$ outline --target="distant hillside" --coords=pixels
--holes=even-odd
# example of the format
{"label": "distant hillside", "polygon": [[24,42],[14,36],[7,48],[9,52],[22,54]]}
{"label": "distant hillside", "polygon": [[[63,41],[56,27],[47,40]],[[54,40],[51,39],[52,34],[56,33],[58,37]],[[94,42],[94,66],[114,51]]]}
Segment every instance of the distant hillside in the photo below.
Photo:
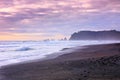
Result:
{"label": "distant hillside", "polygon": [[120,40],[120,31],[112,30],[108,31],[82,31],[75,33],[72,34],[70,38],[70,40]]}

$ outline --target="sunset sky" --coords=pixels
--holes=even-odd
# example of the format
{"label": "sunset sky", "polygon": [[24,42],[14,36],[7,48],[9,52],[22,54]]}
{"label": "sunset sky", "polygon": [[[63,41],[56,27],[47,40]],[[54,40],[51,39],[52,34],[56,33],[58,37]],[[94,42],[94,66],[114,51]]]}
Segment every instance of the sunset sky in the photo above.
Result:
{"label": "sunset sky", "polygon": [[77,31],[86,30],[96,30],[94,31],[103,30],[108,30],[115,29],[120,31],[120,0],[0,0],[0,40],[41,40],[49,38],[52,39],[58,39],[66,37],[69,38],[69,36],[73,33]]}

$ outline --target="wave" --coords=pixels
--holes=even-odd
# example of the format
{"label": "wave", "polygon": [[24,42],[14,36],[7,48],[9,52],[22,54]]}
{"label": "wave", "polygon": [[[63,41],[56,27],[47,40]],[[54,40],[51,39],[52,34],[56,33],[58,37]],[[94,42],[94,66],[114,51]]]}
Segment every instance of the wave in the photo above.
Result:
{"label": "wave", "polygon": [[33,48],[25,47],[21,47],[23,48],[20,48],[14,51],[26,51],[33,50]]}

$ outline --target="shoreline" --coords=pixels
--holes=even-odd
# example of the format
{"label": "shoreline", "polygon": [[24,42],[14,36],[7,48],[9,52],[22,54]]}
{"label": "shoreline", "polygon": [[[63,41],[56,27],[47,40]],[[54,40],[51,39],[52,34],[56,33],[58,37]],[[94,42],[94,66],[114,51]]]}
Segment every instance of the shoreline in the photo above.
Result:
{"label": "shoreline", "polygon": [[[26,63],[16,64],[2,67],[0,71],[0,76],[2,76],[5,78],[1,79],[0,77],[0,80],[67,80],[65,79],[70,80],[95,80],[99,79],[103,80],[104,79],[109,80],[113,80],[117,78],[119,78],[118,80],[120,79],[117,75],[119,75],[120,65],[120,43],[113,43],[115,44],[94,45],[86,46],[86,48],[80,49],[78,48],[80,47],[76,47],[74,51],[67,54],[63,54],[55,58],[49,59],[42,61],[40,61],[38,60]],[[118,69],[119,69],[118,71],[114,76],[114,72]],[[104,71],[100,71],[100,69],[102,70]],[[117,76],[116,78],[114,77]],[[114,79],[109,79],[112,78]],[[108,71],[107,69],[108,67]],[[104,73],[104,77],[103,75]]]}
{"label": "shoreline", "polygon": [[12,66],[16,65],[25,64],[33,62],[39,62],[49,60],[54,59],[65,54],[68,54],[77,50],[77,49],[82,50],[84,48],[86,48],[86,46],[76,46],[78,47],[65,48],[62,49],[57,52],[53,52],[55,53],[45,55],[46,57],[39,59],[35,59],[27,61],[15,63],[8,64],[1,66],[0,67],[0,68],[8,66]]}
{"label": "shoreline", "polygon": [[[67,54],[67,53],[72,53],[70,52],[72,50],[73,51],[73,49],[77,50],[76,49],[80,49],[80,47],[81,47],[81,49],[83,49],[83,47],[85,47],[88,46],[89,44],[87,45],[84,43],[84,45],[82,45],[81,44],[73,47],[69,47],[68,49],[66,46],[65,48],[61,48],[61,50],[60,49],[54,52],[51,52],[51,54],[47,54],[47,55],[45,55],[42,57],[41,58],[38,57],[39,58],[29,59],[27,60],[27,59],[25,60],[23,59],[23,62],[22,59],[19,59],[17,60],[18,59],[13,57],[14,58],[3,60],[3,62],[0,62],[0,67],[2,67],[2,66],[9,66],[9,65],[14,65],[15,64],[27,63],[33,61],[39,60],[40,61],[40,60],[43,61],[44,60],[55,58],[61,55],[60,55]],[[97,43],[95,42],[95,44],[94,43],[90,45],[101,45],[102,44],[104,45],[104,44],[109,44],[109,43],[112,44],[112,43],[118,43],[118,41],[116,42],[113,41],[113,42],[110,42],[108,41],[108,42],[105,42],[105,43],[103,42],[99,44],[99,43]],[[20,52],[18,55],[21,54]],[[24,51],[24,53],[27,53]],[[20,58],[22,58],[21,56]],[[75,48],[77,48],[75,49]],[[66,50],[68,50],[66,51]],[[98,42],[98,41],[97,41]],[[80,46],[81,45],[81,46]],[[19,49],[19,48],[18,48]],[[21,48],[20,48],[21,49]],[[34,50],[34,49],[33,49]],[[16,51],[16,50],[15,50]],[[54,50],[53,50],[54,51]],[[23,53],[23,52],[22,52]],[[7,54],[6,54],[7,55]],[[29,58],[29,57],[28,58]]]}

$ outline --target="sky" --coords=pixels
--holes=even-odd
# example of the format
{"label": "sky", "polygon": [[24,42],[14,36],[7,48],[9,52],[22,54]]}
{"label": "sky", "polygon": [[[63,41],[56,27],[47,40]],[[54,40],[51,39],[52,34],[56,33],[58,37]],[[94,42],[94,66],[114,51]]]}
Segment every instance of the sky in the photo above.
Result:
{"label": "sky", "polygon": [[89,30],[95,31],[104,30],[116,30],[120,31],[120,25],[119,27],[120,21],[120,0],[0,0],[0,40],[36,40],[53,39],[60,39],[65,37],[69,38],[71,34],[78,31]]}

